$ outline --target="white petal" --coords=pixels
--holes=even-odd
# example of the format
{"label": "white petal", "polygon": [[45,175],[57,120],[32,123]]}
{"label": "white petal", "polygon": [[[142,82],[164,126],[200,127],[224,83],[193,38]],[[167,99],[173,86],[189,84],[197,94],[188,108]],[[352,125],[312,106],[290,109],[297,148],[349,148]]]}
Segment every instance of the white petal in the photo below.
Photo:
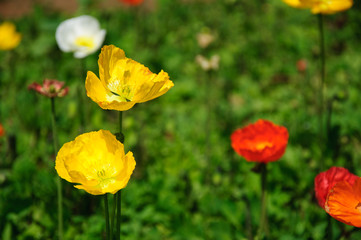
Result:
{"label": "white petal", "polygon": [[77,58],[83,58],[89,55],[89,53],[85,51],[75,51],[74,53],[74,57]]}
{"label": "white petal", "polygon": [[106,30],[102,30],[98,32],[94,37],[94,48],[91,53],[93,53],[99,49],[102,45],[104,41],[106,33]]}
{"label": "white petal", "polygon": [[[103,42],[105,37],[106,31],[101,29],[98,20],[93,17],[86,15],[77,17],[66,20],[59,25],[56,31],[56,40],[60,49],[65,52],[74,52],[74,57],[78,58],[82,58],[98,50],[101,46]],[[77,45],[76,40],[80,37],[84,37],[94,39],[94,45],[91,49],[86,47]]]}

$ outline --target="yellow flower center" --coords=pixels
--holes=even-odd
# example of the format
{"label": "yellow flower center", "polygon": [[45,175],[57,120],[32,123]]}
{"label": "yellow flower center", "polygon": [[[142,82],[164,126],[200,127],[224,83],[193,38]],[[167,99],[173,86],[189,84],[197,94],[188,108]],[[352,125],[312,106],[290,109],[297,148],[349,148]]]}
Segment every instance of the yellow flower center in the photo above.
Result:
{"label": "yellow flower center", "polygon": [[272,147],[273,145],[273,144],[267,141],[263,142],[260,142],[256,144],[256,149],[258,150],[262,150],[267,147]]}
{"label": "yellow flower center", "polygon": [[103,169],[99,171],[97,171],[97,176],[102,179],[107,176],[106,175],[106,174],[104,169]]}
{"label": "yellow flower center", "polygon": [[126,81],[131,77],[130,71],[126,70],[124,73],[122,81],[116,78],[116,79],[110,81],[107,86],[110,92],[116,96],[115,100],[122,102],[131,102],[134,96],[134,86],[126,83],[130,81]]}
{"label": "yellow flower center", "polygon": [[95,44],[94,43],[94,39],[90,37],[79,37],[75,40],[75,44],[80,47],[82,47],[93,48]]}
{"label": "yellow flower center", "polygon": [[97,171],[98,180],[99,184],[98,185],[103,189],[108,187],[108,185],[113,184],[115,182],[114,178],[108,176],[107,172],[103,169],[99,171]]}

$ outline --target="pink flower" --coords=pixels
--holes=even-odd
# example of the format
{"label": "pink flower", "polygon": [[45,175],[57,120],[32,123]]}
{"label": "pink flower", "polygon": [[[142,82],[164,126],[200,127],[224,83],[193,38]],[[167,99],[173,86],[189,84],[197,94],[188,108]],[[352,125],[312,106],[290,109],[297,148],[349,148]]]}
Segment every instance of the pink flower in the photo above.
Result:
{"label": "pink flower", "polygon": [[63,87],[65,83],[57,80],[52,80],[46,79],[43,81],[43,85],[41,85],[37,83],[33,83],[28,86],[29,91],[30,90],[34,90],[42,95],[43,95],[50,98],[59,97],[63,97],[68,94],[68,87],[64,88]]}

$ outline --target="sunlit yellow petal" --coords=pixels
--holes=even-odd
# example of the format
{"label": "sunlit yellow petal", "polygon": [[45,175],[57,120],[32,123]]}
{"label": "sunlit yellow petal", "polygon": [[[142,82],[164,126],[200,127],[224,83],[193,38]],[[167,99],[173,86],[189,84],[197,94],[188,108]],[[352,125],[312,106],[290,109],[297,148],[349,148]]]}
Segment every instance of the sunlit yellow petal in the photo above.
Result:
{"label": "sunlit yellow petal", "polygon": [[110,46],[103,46],[100,53],[98,62],[100,79],[105,82],[106,86],[107,85],[107,81],[111,78],[111,74],[116,65],[119,60],[125,58],[125,54],[124,51],[119,48],[118,48],[113,45],[108,45]]}
{"label": "sunlit yellow petal", "polygon": [[92,72],[88,70],[87,74],[85,86],[86,88],[87,96],[91,98],[94,102],[100,103],[106,101],[106,98],[107,92],[105,88],[98,77]]}
{"label": "sunlit yellow petal", "polygon": [[70,144],[64,144],[62,148],[59,151],[57,155],[55,164],[55,168],[59,176],[64,179],[70,182],[71,182],[71,178],[68,173],[65,167],[64,161],[70,154],[71,156],[71,151],[72,149]]}
{"label": "sunlit yellow petal", "polygon": [[307,5],[301,3],[300,0],[283,0],[283,2],[284,2],[290,6],[292,7],[299,8],[307,8]]}
{"label": "sunlit yellow petal", "polygon": [[341,0],[343,1],[338,0],[334,0],[332,1],[320,1],[314,4],[312,8],[311,9],[312,13],[317,14],[321,13],[324,14],[332,14],[337,12],[344,11],[352,7],[353,3],[352,1],[348,0]]}
{"label": "sunlit yellow petal", "polygon": [[112,45],[108,46],[104,46],[98,60],[101,86],[98,81],[94,83],[93,82],[99,79],[93,73],[89,74],[86,81],[87,95],[103,109],[111,109],[120,111],[124,111],[129,109],[137,103],[146,102],[162,95],[175,85],[169,78],[168,74],[162,71],[158,74],[154,74],[145,66],[129,58],[126,58],[122,50]]}
{"label": "sunlit yellow petal", "polygon": [[130,177],[135,167],[136,163],[132,152],[129,152],[125,155],[124,160],[124,165],[121,174],[119,174],[116,178],[121,188],[125,188],[129,180],[122,177],[123,176],[128,176]]}
{"label": "sunlit yellow petal", "polygon": [[0,25],[0,50],[10,50],[18,46],[21,40],[21,34],[17,32],[16,31],[15,25],[9,22],[5,22],[1,24]]}
{"label": "sunlit yellow petal", "polygon": [[162,70],[153,80],[153,84],[151,88],[145,89],[147,88],[143,88],[144,93],[145,93],[143,97],[139,102],[145,102],[151,100],[160,96],[166,93],[170,88],[174,86],[173,82],[169,80],[169,77],[167,73]]}
{"label": "sunlit yellow petal", "polygon": [[332,14],[337,12],[344,11],[352,7],[353,3],[353,0],[284,0],[282,1],[289,5],[296,8],[309,8],[313,14]]}
{"label": "sunlit yellow petal", "polygon": [[98,195],[108,193],[114,193],[126,186],[135,167],[135,161],[131,153],[124,155],[124,148],[123,144],[116,140],[115,136],[108,131],[100,130],[101,131],[86,133],[78,136],[75,140],[65,144],[60,150],[57,157],[56,168],[59,176],[70,182],[79,184],[74,187],[84,190],[91,194]]}

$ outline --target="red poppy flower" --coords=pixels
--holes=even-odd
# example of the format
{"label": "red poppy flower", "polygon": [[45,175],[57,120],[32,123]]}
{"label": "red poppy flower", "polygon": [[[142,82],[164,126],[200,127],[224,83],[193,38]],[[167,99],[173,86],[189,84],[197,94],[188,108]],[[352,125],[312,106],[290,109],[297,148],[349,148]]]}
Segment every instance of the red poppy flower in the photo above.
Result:
{"label": "red poppy flower", "polygon": [[349,225],[357,227],[361,227],[361,178],[358,178],[352,186],[348,181],[342,181],[336,184],[330,191],[327,198],[325,205],[325,209],[327,213],[337,220]]}
{"label": "red poppy flower", "polygon": [[318,204],[323,208],[325,208],[325,204],[327,196],[330,190],[334,187],[336,183],[343,181],[346,181],[351,185],[355,184],[354,183],[358,178],[359,177],[351,173],[346,169],[341,167],[331,167],[330,169],[324,172],[319,173],[315,178],[314,180],[315,194],[318,201]]}
{"label": "red poppy flower", "polygon": [[51,98],[58,97],[62,97],[68,94],[68,87],[64,88],[63,89],[64,84],[65,83],[57,80],[53,80],[45,79],[43,83],[43,85],[41,85],[37,83],[33,83],[28,86],[29,91],[30,90],[34,90],[39,93],[47,97]]}
{"label": "red poppy flower", "polygon": [[2,125],[0,123],[0,137],[1,137],[5,135],[5,131]]}
{"label": "red poppy flower", "polygon": [[119,1],[128,5],[137,6],[135,5],[140,5],[144,0],[119,0]]}
{"label": "red poppy flower", "polygon": [[275,161],[282,157],[285,151],[288,141],[289,134],[286,128],[282,126],[279,126],[269,121],[265,120],[259,120],[255,123],[247,126],[241,129],[237,129],[231,136],[231,143],[234,150],[248,161],[260,162],[265,163]]}

